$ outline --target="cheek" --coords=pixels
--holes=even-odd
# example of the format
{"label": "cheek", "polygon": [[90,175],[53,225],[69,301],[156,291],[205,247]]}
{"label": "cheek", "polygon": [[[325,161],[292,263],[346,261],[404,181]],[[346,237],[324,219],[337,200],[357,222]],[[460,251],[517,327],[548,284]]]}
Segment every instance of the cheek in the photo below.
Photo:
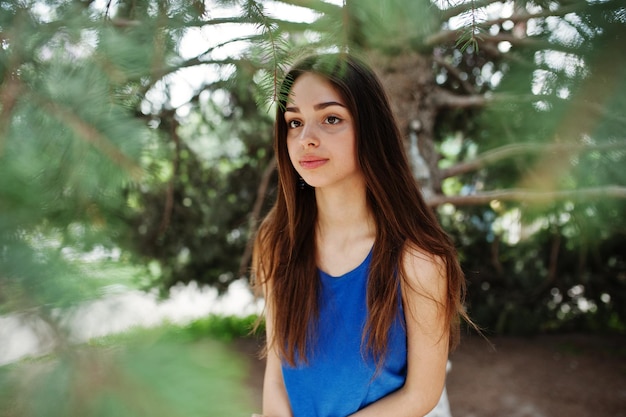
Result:
{"label": "cheek", "polygon": [[356,164],[358,160],[357,153],[357,149],[356,142],[353,135],[350,136],[347,136],[351,139],[345,141],[342,151],[342,153],[346,161],[354,161]]}
{"label": "cheek", "polygon": [[293,141],[288,141],[287,144],[287,150],[289,158],[292,164],[296,170],[298,169],[297,162],[297,154],[296,152],[297,144],[294,144]]}
{"label": "cheek", "polygon": [[290,159],[294,160],[293,159],[293,158],[295,155],[295,148],[293,144],[293,141],[289,140],[288,139],[286,145],[288,156],[289,154]]}

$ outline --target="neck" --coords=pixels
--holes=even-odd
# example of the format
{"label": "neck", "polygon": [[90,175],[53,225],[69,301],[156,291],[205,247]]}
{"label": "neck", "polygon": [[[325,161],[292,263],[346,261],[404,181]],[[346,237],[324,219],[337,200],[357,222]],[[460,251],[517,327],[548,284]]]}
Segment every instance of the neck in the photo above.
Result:
{"label": "neck", "polygon": [[318,243],[331,240],[337,243],[342,242],[349,243],[354,239],[361,239],[365,236],[372,238],[375,234],[375,222],[367,203],[365,185],[340,189],[316,189],[316,200],[318,211],[316,230]]}
{"label": "neck", "polygon": [[375,220],[367,204],[365,186],[360,187],[344,187],[340,190],[316,189],[316,199],[318,211],[315,238],[317,262],[318,268],[333,276],[339,276],[353,269],[362,262],[374,243],[376,235]]}

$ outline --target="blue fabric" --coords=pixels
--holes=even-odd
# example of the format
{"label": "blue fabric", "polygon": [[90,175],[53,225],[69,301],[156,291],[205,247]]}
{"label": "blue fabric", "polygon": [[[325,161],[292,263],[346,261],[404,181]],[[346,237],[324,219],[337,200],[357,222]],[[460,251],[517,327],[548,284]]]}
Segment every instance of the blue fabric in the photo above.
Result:
{"label": "blue fabric", "polygon": [[377,375],[375,361],[367,355],[367,349],[361,349],[362,332],[367,318],[366,296],[367,278],[372,252],[355,270],[338,277],[333,277],[320,270],[319,274],[322,284],[322,299],[316,345],[307,365],[299,363],[295,368],[283,363],[283,377],[294,417],[345,417],[396,390],[403,386],[406,376],[406,335],[403,324],[404,318],[400,302],[400,313],[389,334],[388,352],[383,369]]}

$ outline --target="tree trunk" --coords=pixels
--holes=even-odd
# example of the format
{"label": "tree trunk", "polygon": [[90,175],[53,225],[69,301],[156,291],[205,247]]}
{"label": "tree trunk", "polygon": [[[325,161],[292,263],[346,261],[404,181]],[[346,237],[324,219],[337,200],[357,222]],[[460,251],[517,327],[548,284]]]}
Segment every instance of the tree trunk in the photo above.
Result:
{"label": "tree trunk", "polygon": [[435,148],[434,135],[435,124],[438,110],[434,96],[437,90],[434,78],[432,59],[413,52],[408,52],[392,56],[384,55],[380,53],[369,53],[369,61],[374,67],[386,89],[401,133],[406,141],[407,152],[415,176],[420,183],[426,199],[441,192],[441,179],[438,167],[439,156]]}

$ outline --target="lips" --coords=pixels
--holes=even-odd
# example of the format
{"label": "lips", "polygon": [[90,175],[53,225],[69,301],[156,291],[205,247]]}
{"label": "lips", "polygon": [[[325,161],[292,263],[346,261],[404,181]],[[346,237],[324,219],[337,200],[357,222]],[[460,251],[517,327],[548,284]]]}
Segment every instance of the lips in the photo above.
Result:
{"label": "lips", "polygon": [[305,169],[314,169],[319,167],[325,164],[328,160],[329,159],[319,157],[311,156],[306,156],[302,158],[299,161],[300,166]]}

